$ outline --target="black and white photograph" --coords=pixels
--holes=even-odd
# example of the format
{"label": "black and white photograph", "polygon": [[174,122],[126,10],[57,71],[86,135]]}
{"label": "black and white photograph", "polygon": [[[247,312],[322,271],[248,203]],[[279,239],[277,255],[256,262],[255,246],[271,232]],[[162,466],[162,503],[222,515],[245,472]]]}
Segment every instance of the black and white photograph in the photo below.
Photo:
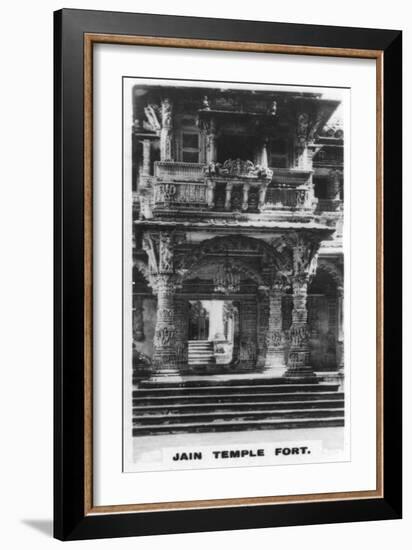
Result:
{"label": "black and white photograph", "polygon": [[124,100],[124,162],[126,166],[124,182],[124,339],[125,471],[163,470],[255,466],[348,460],[349,426],[348,365],[345,361],[344,294],[347,267],[345,253],[344,185],[348,162],[345,146],[345,114],[349,108],[349,90],[278,85],[195,82],[125,78]]}

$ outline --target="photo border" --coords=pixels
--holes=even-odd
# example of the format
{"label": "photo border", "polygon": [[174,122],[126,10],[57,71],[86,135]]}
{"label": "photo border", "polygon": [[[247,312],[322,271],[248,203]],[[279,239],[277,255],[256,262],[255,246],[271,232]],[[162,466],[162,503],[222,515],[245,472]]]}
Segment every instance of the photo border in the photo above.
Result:
{"label": "photo border", "polygon": [[[397,31],[180,17],[77,10],[55,11],[55,536],[62,540],[291,525],[396,518],[401,517],[401,163],[401,32]],[[158,503],[135,505],[93,506],[92,393],[93,328],[92,247],[93,240],[92,141],[92,91],[93,47],[94,43],[103,43],[202,49],[367,58],[376,59],[377,139],[376,169],[377,173],[376,235],[377,245],[377,487],[375,491]],[[384,377],[384,364],[388,374]]]}

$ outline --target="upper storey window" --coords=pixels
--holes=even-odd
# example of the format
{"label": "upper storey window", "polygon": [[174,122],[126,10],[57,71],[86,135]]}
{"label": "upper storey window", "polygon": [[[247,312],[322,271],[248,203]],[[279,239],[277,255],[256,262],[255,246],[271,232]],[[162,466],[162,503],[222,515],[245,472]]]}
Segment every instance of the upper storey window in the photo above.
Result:
{"label": "upper storey window", "polygon": [[182,131],[182,161],[187,162],[198,163],[200,155],[200,146],[199,133],[192,132],[186,131]]}
{"label": "upper storey window", "polygon": [[276,168],[288,168],[288,158],[287,143],[285,139],[271,139],[269,145],[269,166]]}

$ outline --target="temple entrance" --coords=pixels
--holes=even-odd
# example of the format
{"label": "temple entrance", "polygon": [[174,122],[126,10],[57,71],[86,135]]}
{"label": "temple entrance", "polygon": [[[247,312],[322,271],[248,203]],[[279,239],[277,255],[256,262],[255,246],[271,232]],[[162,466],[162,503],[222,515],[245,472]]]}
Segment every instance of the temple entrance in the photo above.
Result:
{"label": "temple entrance", "polygon": [[213,299],[205,300],[189,301],[188,353],[188,362],[191,367],[209,367],[213,365],[229,365],[235,363],[239,357],[239,308],[232,300]]}
{"label": "temple entrance", "polygon": [[209,340],[209,311],[204,306],[201,301],[189,301],[189,319],[188,340]]}

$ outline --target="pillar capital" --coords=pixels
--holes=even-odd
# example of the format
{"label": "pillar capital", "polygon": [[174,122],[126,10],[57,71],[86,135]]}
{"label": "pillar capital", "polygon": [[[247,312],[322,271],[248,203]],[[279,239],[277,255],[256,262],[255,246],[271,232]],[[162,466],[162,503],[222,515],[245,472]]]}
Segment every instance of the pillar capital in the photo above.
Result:
{"label": "pillar capital", "polygon": [[270,287],[270,293],[275,293],[284,294],[286,290],[290,287],[290,283],[287,278],[286,276],[278,276],[280,275],[276,276],[272,283]]}

